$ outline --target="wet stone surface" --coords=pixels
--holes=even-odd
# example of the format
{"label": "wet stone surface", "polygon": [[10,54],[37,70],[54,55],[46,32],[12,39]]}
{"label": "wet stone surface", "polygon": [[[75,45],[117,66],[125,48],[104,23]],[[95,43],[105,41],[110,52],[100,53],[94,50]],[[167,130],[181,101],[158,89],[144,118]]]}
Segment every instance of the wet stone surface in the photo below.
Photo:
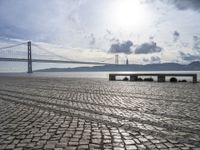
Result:
{"label": "wet stone surface", "polygon": [[169,149],[173,150],[182,149],[200,149],[200,84],[184,83],[173,84],[169,83],[110,82],[105,79],[80,79],[58,78],[0,77],[0,149],[45,149],[49,150],[53,149],[60,150],[97,150],[101,149],[110,150],[158,149]]}

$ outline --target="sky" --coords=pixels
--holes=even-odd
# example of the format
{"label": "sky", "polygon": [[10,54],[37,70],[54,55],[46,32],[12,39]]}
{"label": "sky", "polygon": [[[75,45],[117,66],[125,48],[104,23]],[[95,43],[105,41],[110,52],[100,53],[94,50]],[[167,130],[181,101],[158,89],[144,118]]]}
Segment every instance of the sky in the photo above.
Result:
{"label": "sky", "polygon": [[0,0],[0,47],[14,43],[23,42],[30,40],[35,43],[57,54],[74,60],[99,61],[112,57],[118,54],[120,59],[120,63],[125,63],[125,58],[129,58],[129,63],[139,64],[172,62],[183,63],[187,63],[200,60],[200,0],[47,0]]}

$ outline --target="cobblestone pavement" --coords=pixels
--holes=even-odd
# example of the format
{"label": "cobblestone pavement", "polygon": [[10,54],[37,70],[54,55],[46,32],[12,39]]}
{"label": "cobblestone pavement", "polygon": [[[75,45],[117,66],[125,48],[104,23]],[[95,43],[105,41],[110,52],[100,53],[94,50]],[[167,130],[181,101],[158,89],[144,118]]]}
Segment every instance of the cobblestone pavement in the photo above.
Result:
{"label": "cobblestone pavement", "polygon": [[184,83],[180,83],[174,84],[170,83],[118,82],[116,81],[112,82],[105,79],[85,79],[55,78],[7,77],[0,77],[0,149],[55,149],[60,150],[64,149],[69,150],[95,150],[102,149],[111,150],[158,149],[184,149],[200,149],[200,84]]}

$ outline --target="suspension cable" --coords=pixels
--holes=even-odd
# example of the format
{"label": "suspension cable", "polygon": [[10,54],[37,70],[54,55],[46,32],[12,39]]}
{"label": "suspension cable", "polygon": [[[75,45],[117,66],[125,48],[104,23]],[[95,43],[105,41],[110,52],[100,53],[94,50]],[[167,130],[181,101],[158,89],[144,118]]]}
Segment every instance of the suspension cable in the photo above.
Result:
{"label": "suspension cable", "polygon": [[13,45],[2,47],[0,47],[0,50],[2,50],[15,47],[25,44],[28,44],[26,43],[21,43]]}
{"label": "suspension cable", "polygon": [[47,49],[40,46],[36,44],[32,43],[32,45],[38,48],[39,48],[39,49],[54,55],[65,60],[66,60],[75,61],[66,57],[61,56],[51,51],[47,50]]}
{"label": "suspension cable", "polygon": [[113,57],[111,57],[106,59],[102,61],[99,62],[105,62],[105,61],[113,59]]}

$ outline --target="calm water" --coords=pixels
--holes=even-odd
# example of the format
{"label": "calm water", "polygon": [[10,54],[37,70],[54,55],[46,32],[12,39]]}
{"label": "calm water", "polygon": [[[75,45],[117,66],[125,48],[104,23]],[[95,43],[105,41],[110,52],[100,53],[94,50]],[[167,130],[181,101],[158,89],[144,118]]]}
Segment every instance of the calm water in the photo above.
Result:
{"label": "calm water", "polygon": [[[103,78],[108,79],[108,77],[109,73],[194,73],[198,74],[198,81],[200,81],[200,71],[153,71],[151,72],[36,72],[32,74],[22,73],[12,73],[14,74],[8,73],[1,73],[0,76],[23,76],[40,77],[60,77],[77,78]],[[186,79],[191,81],[191,78],[189,77],[184,77],[180,79]],[[170,77],[167,78],[167,79],[168,80]]]}

